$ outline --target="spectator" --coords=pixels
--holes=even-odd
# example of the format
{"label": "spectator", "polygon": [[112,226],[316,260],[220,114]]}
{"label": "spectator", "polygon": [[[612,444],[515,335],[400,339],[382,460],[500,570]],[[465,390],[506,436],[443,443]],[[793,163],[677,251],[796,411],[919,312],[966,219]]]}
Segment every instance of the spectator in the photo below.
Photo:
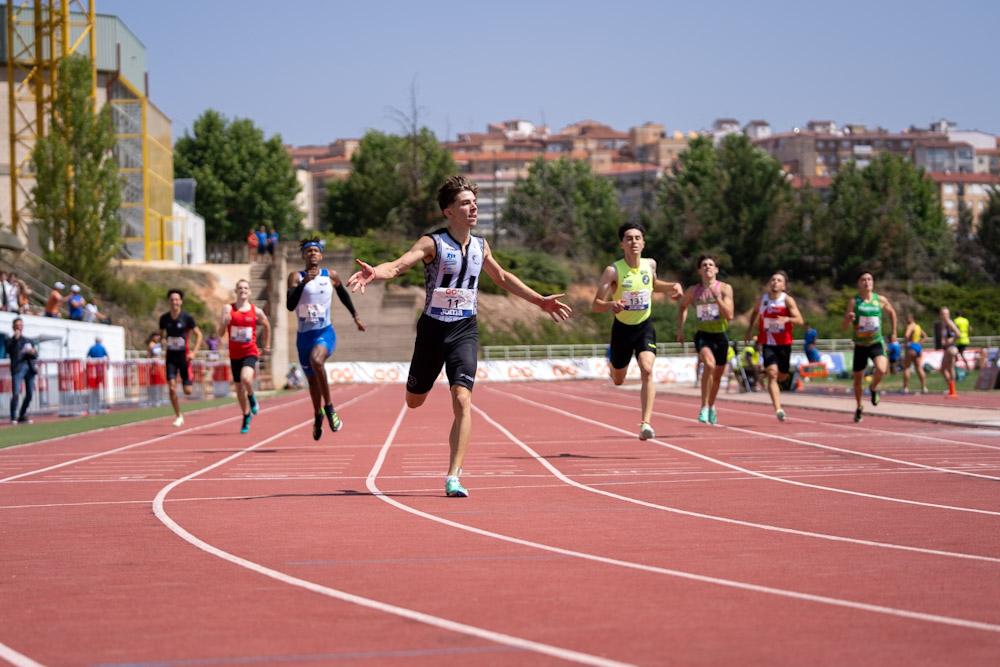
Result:
{"label": "spectator", "polygon": [[[5,271],[0,271],[0,310],[5,311],[10,310],[8,297],[7,296],[7,275]],[[13,304],[16,306],[16,299]]]}
{"label": "spectator", "polygon": [[279,236],[275,228],[271,226],[267,239],[267,251],[272,262],[277,249]]}
{"label": "spectator", "polygon": [[256,233],[257,239],[257,253],[258,261],[262,262],[266,261],[266,257],[268,241],[268,234],[265,226],[261,225]]}
{"label": "spectator", "polygon": [[31,314],[30,297],[32,291],[22,280],[17,280],[17,293],[16,297],[17,301],[17,311],[21,314]]}
{"label": "spectator", "polygon": [[101,337],[95,337],[95,342],[93,346],[91,346],[87,352],[87,357],[93,359],[106,359],[108,355],[106,348],[103,346]]}
{"label": "spectator", "polygon": [[962,311],[956,311],[956,315],[953,321],[959,330],[959,334],[956,340],[956,344],[959,354],[959,358],[967,371],[971,370],[970,366],[964,355],[965,349],[970,345],[970,336],[971,326],[969,320],[964,315]]}
{"label": "spectator", "polygon": [[48,317],[58,318],[62,316],[60,312],[62,302],[64,298],[60,291],[66,288],[63,282],[57,281],[54,284],[47,301],[44,315]]}
{"label": "spectator", "polygon": [[147,358],[158,358],[162,357],[163,349],[161,335],[159,331],[153,331],[147,339],[146,343],[147,349]]}
{"label": "spectator", "polygon": [[755,341],[744,347],[742,353],[742,365],[747,375],[751,391],[756,391],[760,383],[762,372],[761,360],[758,343]]}
{"label": "spectator", "polygon": [[15,272],[11,271],[6,277],[6,281],[3,286],[5,294],[6,304],[6,310],[14,312],[19,312],[20,296],[23,284],[16,276]]}
{"label": "spectator", "polygon": [[110,323],[110,318],[106,315],[100,312],[97,303],[92,301],[85,306],[84,311],[84,321],[94,323],[102,323],[106,324]]}
{"label": "spectator", "polygon": [[248,233],[247,237],[248,253],[247,259],[248,263],[254,263],[256,254],[259,242],[259,239],[255,231],[252,228]]}
{"label": "spectator", "polygon": [[208,356],[209,360],[218,360],[220,356],[218,351],[220,343],[220,340],[217,334],[213,332],[206,339],[206,346],[208,350]]}
{"label": "spectator", "polygon": [[[24,324],[22,319],[18,317],[12,322],[13,334],[6,340],[6,349],[11,362],[12,390],[10,402],[10,418],[11,424],[30,424],[31,420],[26,415],[34,393],[34,382],[36,373],[35,362],[38,355],[36,343],[23,335]],[[18,413],[18,406],[22,383],[24,387],[24,400]]]}
{"label": "spectator", "polygon": [[818,350],[816,343],[818,336],[817,330],[806,322],[806,330],[804,340],[804,351],[809,363],[816,363],[821,361],[821,356]]}
{"label": "spectator", "polygon": [[84,309],[86,302],[81,293],[81,288],[75,284],[70,287],[71,293],[67,301],[69,319],[79,321],[83,321],[84,317]]}

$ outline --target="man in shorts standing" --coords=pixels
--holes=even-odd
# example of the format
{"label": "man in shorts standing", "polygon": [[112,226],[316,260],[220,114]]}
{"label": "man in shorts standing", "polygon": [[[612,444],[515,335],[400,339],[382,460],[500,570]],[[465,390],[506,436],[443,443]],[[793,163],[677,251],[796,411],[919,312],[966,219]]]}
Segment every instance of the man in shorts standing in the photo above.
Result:
{"label": "man in shorts standing", "polygon": [[[185,395],[191,396],[193,385],[191,375],[190,363],[200,348],[203,338],[202,333],[191,315],[182,309],[184,295],[182,290],[174,288],[168,291],[167,296],[171,309],[161,316],[159,324],[162,339],[165,343],[165,363],[170,399],[175,415],[172,426],[179,427],[184,423],[176,387],[179,375]],[[192,347],[189,338],[193,331],[196,340]]]}
{"label": "man in shorts standing", "polygon": [[[240,433],[248,433],[252,416],[258,414],[259,404],[253,392],[253,383],[261,348],[266,355],[270,352],[271,327],[267,314],[249,301],[250,283],[245,279],[239,279],[235,286],[236,299],[233,304],[226,304],[223,308],[221,323],[219,329],[219,337],[229,335],[229,355],[233,381],[236,385],[237,397],[243,419]],[[260,349],[257,344],[257,332],[258,324],[264,327],[264,335]]]}
{"label": "man in shorts standing", "polygon": [[887,311],[891,324],[891,343],[897,340],[897,313],[886,298],[874,292],[874,278],[870,271],[862,271],[857,278],[858,294],[849,301],[842,325],[844,329],[852,329],[854,345],[853,364],[853,388],[856,401],[855,422],[860,422],[863,417],[862,397],[863,393],[863,377],[870,358],[876,367],[869,388],[872,405],[877,406],[881,399],[877,387],[888,371],[889,362],[887,357],[882,329],[882,313]]}
{"label": "man in shorts standing", "polygon": [[324,416],[333,432],[339,431],[343,425],[342,420],[333,407],[328,380],[324,366],[326,361],[334,352],[336,345],[336,334],[332,325],[331,314],[332,298],[334,291],[352,316],[359,331],[365,331],[366,327],[355,310],[350,295],[344,287],[336,271],[320,268],[324,247],[320,238],[312,238],[301,241],[300,249],[305,265],[304,269],[288,275],[286,308],[296,313],[298,321],[297,347],[299,362],[308,381],[314,416],[312,436],[317,441],[321,438]]}
{"label": "man in shorts standing", "polygon": [[781,405],[779,384],[789,379],[793,326],[804,324],[804,320],[793,297],[787,294],[788,275],[783,271],[777,271],[769,279],[767,292],[763,294],[752,314],[745,336],[745,341],[749,342],[755,324],[758,324],[757,341],[763,348],[763,364],[768,383],[768,390],[778,421],[785,421],[785,413]]}
{"label": "man in shorts standing", "polygon": [[733,291],[731,286],[716,279],[719,270],[717,262],[713,256],[703,255],[698,258],[698,271],[701,277],[700,283],[687,289],[679,305],[677,333],[677,342],[684,343],[684,327],[689,306],[694,305],[698,322],[694,341],[699,360],[704,366],[701,382],[701,406],[698,417],[700,423],[717,424],[717,416],[715,404],[722,378],[726,371],[729,342],[726,332],[734,313]]}
{"label": "man in shorts standing", "polygon": [[941,340],[943,352],[940,370],[948,386],[947,398],[957,398],[956,381],[956,361],[959,356],[959,349],[957,345],[957,341],[962,332],[951,318],[950,311],[947,307],[942,307],[939,312],[939,319],[934,329],[941,331]]}
{"label": "man in shorts standing", "polygon": [[424,403],[443,365],[450,383],[454,418],[449,436],[450,456],[445,485],[446,496],[468,497],[468,490],[460,483],[460,476],[471,433],[471,397],[477,369],[478,333],[476,316],[479,273],[483,270],[501,288],[537,306],[557,321],[569,319],[571,308],[557,299],[561,295],[541,296],[497,263],[485,239],[471,234],[477,223],[477,185],[462,176],[452,176],[438,189],[437,202],[448,222],[447,226],[423,236],[405,253],[395,260],[372,266],[358,259],[359,270],[349,278],[348,285],[355,291],[376,280],[389,280],[403,274],[419,262],[423,262],[426,292],[424,310],[417,324],[417,335],[406,388],[406,403],[411,408],[418,408]]}
{"label": "man in shorts standing", "polygon": [[971,326],[969,320],[964,315],[962,311],[957,311],[953,321],[959,332],[956,341],[956,346],[959,354],[958,358],[960,359],[966,371],[970,371],[971,367],[963,354],[970,343],[970,336]]}
{"label": "man in shorts standing", "polygon": [[615,385],[623,385],[633,354],[639,366],[641,379],[641,407],[642,417],[639,430],[639,440],[655,438],[655,432],[650,424],[655,396],[655,386],[653,380],[653,368],[656,356],[656,331],[650,318],[652,311],[652,293],[656,291],[667,292],[676,300],[684,294],[680,284],[658,280],[656,276],[656,260],[641,257],[644,246],[644,226],[630,221],[620,226],[618,233],[624,257],[605,268],[601,276],[592,308],[595,312],[614,312],[609,357],[611,379]]}

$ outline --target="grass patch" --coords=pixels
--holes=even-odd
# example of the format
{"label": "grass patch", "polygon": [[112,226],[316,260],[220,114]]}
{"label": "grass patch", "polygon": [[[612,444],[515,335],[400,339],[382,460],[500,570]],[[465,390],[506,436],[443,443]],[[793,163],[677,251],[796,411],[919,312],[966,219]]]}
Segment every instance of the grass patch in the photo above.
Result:
{"label": "grass patch", "polygon": [[[70,418],[61,418],[56,421],[49,421],[27,425],[11,426],[0,430],[0,448],[23,444],[105,428],[149,420],[173,415],[172,406],[168,405],[151,408],[123,409],[100,415]],[[235,398],[219,398],[200,401],[182,402],[182,412],[187,413],[193,410],[216,407],[221,405],[234,404]]]}

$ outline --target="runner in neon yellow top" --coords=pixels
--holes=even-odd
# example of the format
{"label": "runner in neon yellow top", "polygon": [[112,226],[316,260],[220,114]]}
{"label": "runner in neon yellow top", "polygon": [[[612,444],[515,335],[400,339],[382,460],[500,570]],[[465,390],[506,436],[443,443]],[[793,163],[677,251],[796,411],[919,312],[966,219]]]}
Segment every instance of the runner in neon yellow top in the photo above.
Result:
{"label": "runner in neon yellow top", "polygon": [[860,422],[863,416],[862,399],[863,392],[862,385],[863,378],[869,359],[873,360],[875,368],[870,387],[872,406],[878,405],[880,398],[877,387],[888,371],[888,363],[882,331],[882,316],[883,310],[888,314],[891,322],[891,334],[890,341],[896,342],[897,316],[895,310],[886,298],[875,293],[873,275],[867,271],[862,271],[857,278],[858,294],[849,302],[843,322],[843,329],[852,328],[854,345],[853,374],[854,393],[857,405],[854,417],[854,422]]}
{"label": "runner in neon yellow top", "polygon": [[716,258],[704,254],[698,258],[698,271],[701,277],[700,283],[687,289],[679,305],[677,335],[678,342],[684,343],[684,329],[688,306],[695,305],[698,323],[694,342],[700,361],[704,366],[701,382],[701,393],[702,403],[698,418],[701,423],[717,424],[717,415],[714,405],[726,367],[726,356],[730,347],[726,334],[727,324],[734,314],[733,290],[731,286],[715,279],[719,270]]}
{"label": "runner in neon yellow top", "polygon": [[666,292],[675,300],[683,294],[680,284],[656,279],[656,260],[640,257],[644,246],[644,228],[639,223],[625,223],[618,230],[624,257],[604,269],[592,307],[595,312],[614,312],[609,357],[611,379],[615,385],[623,385],[631,359],[635,355],[640,370],[642,419],[638,438],[645,440],[656,436],[650,424],[655,392],[652,373],[656,355],[656,333],[651,320],[652,295],[654,291]]}
{"label": "runner in neon yellow top", "polygon": [[956,346],[958,350],[960,358],[967,371],[971,370],[968,362],[964,355],[964,351],[970,345],[970,332],[971,328],[969,320],[965,317],[962,311],[956,311],[956,315],[952,321],[959,330],[959,333],[956,342]]}

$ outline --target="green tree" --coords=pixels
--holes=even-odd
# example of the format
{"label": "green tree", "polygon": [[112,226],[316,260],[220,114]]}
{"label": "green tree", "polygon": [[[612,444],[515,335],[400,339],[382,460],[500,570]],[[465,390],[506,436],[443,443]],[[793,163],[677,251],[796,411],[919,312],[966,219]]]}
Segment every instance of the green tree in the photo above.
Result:
{"label": "green tree", "polygon": [[92,86],[92,71],[88,61],[78,56],[70,56],[60,62],[50,121],[50,132],[35,143],[31,159],[36,178],[31,209],[40,231],[40,242],[47,260],[87,283],[101,284],[107,276],[111,261],[121,249],[121,222],[116,215],[122,198],[117,164],[112,153],[115,142],[108,106],[95,114],[90,93]]}
{"label": "green tree", "polygon": [[662,179],[659,195],[659,215],[651,237],[654,251],[661,261],[688,266],[692,257],[702,252],[716,253],[728,272],[762,275],[774,269],[774,262],[781,260],[774,251],[779,232],[790,225],[793,213],[791,189],[777,161],[752,145],[744,135],[730,135],[716,148],[709,137],[697,137],[680,156],[671,174]]}
{"label": "green tree", "polygon": [[249,119],[228,120],[219,112],[209,109],[196,119],[191,133],[186,132],[175,144],[174,161],[175,177],[192,178],[197,182],[196,210],[206,220],[206,237],[212,241],[229,241],[244,240],[248,231],[263,225],[274,227],[283,235],[297,234],[303,215],[293,201],[300,189],[291,160],[278,134],[266,140],[263,132]]}
{"label": "green tree", "polygon": [[982,212],[978,228],[975,235],[978,246],[983,255],[985,268],[992,276],[994,280],[1000,282],[1000,189],[993,189],[986,207]]}
{"label": "green tree", "polygon": [[419,234],[440,221],[441,213],[436,201],[437,188],[457,170],[451,155],[442,147],[429,129],[421,128],[413,134],[401,136],[372,131],[365,134],[351,159],[352,171],[347,180],[329,185],[327,199],[321,215],[324,228],[340,234],[357,236],[368,230],[388,230],[408,236]]}
{"label": "green tree", "polygon": [[617,240],[617,229],[624,219],[612,182],[595,175],[586,162],[562,158],[554,162],[547,162],[540,156],[531,164],[526,178],[518,181],[508,198],[504,214],[505,225],[519,235],[529,247],[544,249],[552,254],[585,259],[604,259],[611,256],[601,249],[612,249]]}

